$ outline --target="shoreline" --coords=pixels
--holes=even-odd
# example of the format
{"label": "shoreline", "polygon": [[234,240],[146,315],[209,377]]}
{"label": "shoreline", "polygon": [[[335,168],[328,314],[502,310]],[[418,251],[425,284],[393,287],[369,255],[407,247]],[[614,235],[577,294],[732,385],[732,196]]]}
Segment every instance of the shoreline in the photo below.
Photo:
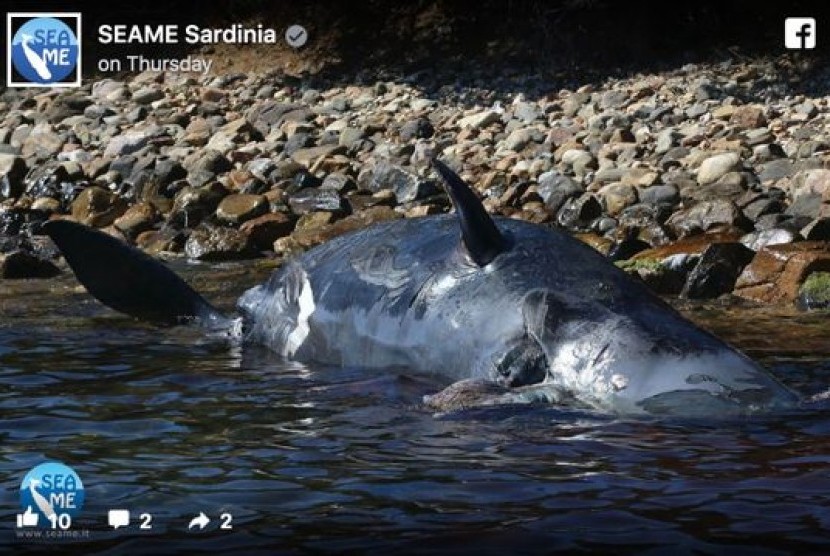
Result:
{"label": "shoreline", "polygon": [[37,233],[37,224],[47,218],[70,218],[103,229],[153,254],[182,255],[203,261],[290,256],[338,235],[385,219],[445,213],[450,207],[426,162],[439,155],[473,184],[490,212],[568,230],[645,280],[658,293],[705,299],[731,293],[758,303],[798,303],[811,308],[828,306],[825,290],[804,294],[803,282],[830,271],[830,120],[827,96],[801,94],[790,78],[791,56],[685,65],[669,71],[616,78],[563,89],[539,76],[517,72],[487,81],[488,68],[472,68],[462,77],[449,71],[419,72],[394,81],[339,82],[322,76],[294,77],[278,71],[199,76],[144,71],[128,80],[100,79],[75,90],[7,90],[0,99],[0,231],[6,236],[0,247],[4,262],[18,251],[29,254],[31,268],[11,272],[22,277],[53,275],[54,252]]}

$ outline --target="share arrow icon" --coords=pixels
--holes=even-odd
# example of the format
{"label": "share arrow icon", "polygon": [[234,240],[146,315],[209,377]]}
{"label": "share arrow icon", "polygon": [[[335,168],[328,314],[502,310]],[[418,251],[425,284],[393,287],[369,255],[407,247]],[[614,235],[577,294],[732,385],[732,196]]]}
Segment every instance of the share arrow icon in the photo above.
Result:
{"label": "share arrow icon", "polygon": [[194,517],[190,522],[188,526],[188,530],[190,530],[197,526],[199,527],[199,530],[203,530],[210,522],[210,520],[204,512],[200,512],[198,516]]}

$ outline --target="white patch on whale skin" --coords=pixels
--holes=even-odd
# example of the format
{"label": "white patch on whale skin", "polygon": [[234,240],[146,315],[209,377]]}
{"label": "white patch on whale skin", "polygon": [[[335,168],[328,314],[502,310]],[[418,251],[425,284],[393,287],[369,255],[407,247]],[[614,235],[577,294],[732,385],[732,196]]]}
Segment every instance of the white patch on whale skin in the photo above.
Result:
{"label": "white patch on whale skin", "polygon": [[316,307],[315,304],[313,291],[307,275],[304,270],[300,269],[302,281],[300,288],[300,293],[297,300],[299,309],[297,315],[296,326],[286,338],[283,350],[285,356],[292,357],[297,351],[306,339],[310,333],[309,320]]}
{"label": "white patch on whale skin", "polygon": [[611,378],[611,383],[615,390],[618,391],[624,390],[628,385],[628,379],[624,374],[615,373]]}

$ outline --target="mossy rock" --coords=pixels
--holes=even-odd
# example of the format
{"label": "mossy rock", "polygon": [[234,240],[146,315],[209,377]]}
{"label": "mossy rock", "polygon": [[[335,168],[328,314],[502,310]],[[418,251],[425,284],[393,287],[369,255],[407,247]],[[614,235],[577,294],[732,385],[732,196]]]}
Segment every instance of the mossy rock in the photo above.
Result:
{"label": "mossy rock", "polygon": [[800,308],[808,310],[817,309],[825,309],[830,307],[830,272],[812,272],[806,279],[800,287],[796,303]]}
{"label": "mossy rock", "polygon": [[637,274],[641,271],[658,272],[667,268],[663,264],[661,260],[657,259],[644,258],[642,259],[632,259],[614,262],[618,267],[630,274]]}
{"label": "mossy rock", "polygon": [[618,267],[627,273],[639,277],[653,292],[664,295],[675,295],[679,293],[683,286],[685,277],[683,273],[673,269],[663,263],[660,259],[644,258],[614,262]]}

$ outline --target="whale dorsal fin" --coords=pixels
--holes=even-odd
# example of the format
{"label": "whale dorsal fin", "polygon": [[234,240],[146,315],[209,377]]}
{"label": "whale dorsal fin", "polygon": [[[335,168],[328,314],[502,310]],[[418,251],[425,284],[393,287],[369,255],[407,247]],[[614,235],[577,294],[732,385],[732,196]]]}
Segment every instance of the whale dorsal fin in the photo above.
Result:
{"label": "whale dorsal fin", "polygon": [[45,223],[41,228],[55,243],[80,282],[96,299],[115,310],[137,318],[163,324],[176,324],[193,321],[206,326],[211,326],[224,319],[221,314],[163,263],[107,234],[80,224],[65,220],[54,220]]}
{"label": "whale dorsal fin", "polygon": [[438,159],[432,159],[433,165],[444,181],[446,189],[455,208],[461,228],[463,244],[473,261],[479,266],[485,266],[506,249],[508,243],[497,227],[495,223],[471,188],[453,171]]}

